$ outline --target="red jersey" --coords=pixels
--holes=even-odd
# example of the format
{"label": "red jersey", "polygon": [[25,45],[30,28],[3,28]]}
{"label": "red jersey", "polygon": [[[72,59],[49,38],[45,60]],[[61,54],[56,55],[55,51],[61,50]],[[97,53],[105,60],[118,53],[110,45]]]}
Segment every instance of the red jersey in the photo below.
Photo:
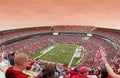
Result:
{"label": "red jersey", "polygon": [[30,76],[26,74],[21,71],[17,71],[12,68],[14,67],[9,67],[5,73],[5,77],[8,78],[28,78]]}
{"label": "red jersey", "polygon": [[66,74],[70,74],[70,76],[77,75],[79,75],[79,72],[74,71],[70,70],[66,72],[68,73]]}
{"label": "red jersey", "polygon": [[11,56],[10,52],[9,54],[8,52],[8,58],[12,57]]}
{"label": "red jersey", "polygon": [[89,78],[87,76],[80,74],[79,75],[75,75],[70,78]]}

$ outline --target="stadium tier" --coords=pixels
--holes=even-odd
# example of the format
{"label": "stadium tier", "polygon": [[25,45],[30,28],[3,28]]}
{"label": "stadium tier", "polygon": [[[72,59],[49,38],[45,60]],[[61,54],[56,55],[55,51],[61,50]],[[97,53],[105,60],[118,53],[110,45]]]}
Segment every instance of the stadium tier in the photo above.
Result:
{"label": "stadium tier", "polygon": [[[110,61],[114,58],[117,58],[119,53],[117,53],[119,48],[120,43],[119,38],[119,32],[114,31],[116,30],[108,29],[96,28],[92,26],[49,26],[45,27],[39,27],[29,28],[17,29],[13,30],[1,31],[0,36],[1,50],[10,53],[8,52],[13,52],[17,53],[22,52],[27,53],[32,59],[37,52],[46,47],[56,44],[72,44],[79,45],[83,46],[85,50],[84,54],[85,54],[84,58],[77,64],[81,65],[85,65],[91,67],[99,65],[97,64],[93,64],[94,62],[95,53],[96,53],[98,48],[100,47],[104,47],[106,51],[107,57],[109,58],[109,62],[112,63],[117,61]],[[58,35],[54,35],[51,33],[56,32],[60,33]],[[91,34],[91,36],[86,35],[88,34]],[[17,40],[15,39],[18,38]],[[56,55],[57,57],[57,52]],[[117,49],[116,47],[117,45]],[[10,44],[7,44],[8,43]]]}

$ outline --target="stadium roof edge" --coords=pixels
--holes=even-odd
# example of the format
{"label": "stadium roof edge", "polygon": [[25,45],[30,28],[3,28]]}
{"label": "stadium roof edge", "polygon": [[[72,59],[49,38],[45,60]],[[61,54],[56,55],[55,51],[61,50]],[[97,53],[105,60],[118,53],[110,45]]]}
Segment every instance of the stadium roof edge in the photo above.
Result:
{"label": "stadium roof edge", "polygon": [[31,28],[44,27],[48,27],[61,26],[88,26],[89,27],[90,26],[96,28],[100,28],[107,29],[120,30],[118,28],[112,27],[114,28],[110,27],[106,27],[100,26],[86,25],[42,25],[40,26],[28,26],[16,27],[6,28],[0,29],[0,31],[4,31],[13,30],[22,29]]}

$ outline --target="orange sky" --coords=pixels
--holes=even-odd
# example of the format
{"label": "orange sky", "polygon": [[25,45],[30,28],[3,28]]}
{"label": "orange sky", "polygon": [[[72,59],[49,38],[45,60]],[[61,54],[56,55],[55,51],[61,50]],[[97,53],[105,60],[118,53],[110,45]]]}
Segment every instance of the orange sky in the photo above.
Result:
{"label": "orange sky", "polygon": [[91,25],[99,27],[104,27],[111,28],[120,29],[120,0],[0,0],[0,30],[12,29],[17,28],[30,27],[34,26],[57,25]]}

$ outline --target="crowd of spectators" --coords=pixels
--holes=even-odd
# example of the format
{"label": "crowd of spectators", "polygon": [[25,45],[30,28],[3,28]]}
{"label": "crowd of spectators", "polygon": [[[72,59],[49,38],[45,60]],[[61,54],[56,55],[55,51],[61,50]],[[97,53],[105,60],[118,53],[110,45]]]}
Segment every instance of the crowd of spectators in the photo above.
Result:
{"label": "crowd of spectators", "polygon": [[96,28],[93,33],[98,35],[103,36],[112,40],[119,46],[120,46],[120,39],[119,35],[119,33],[120,35],[119,30],[108,29],[100,28]]}
{"label": "crowd of spectators", "polygon": [[[27,55],[24,53],[19,53],[15,55],[14,60],[14,65],[10,65],[10,67],[6,70],[5,74],[6,78],[19,78],[17,77],[22,78],[119,78],[119,74],[120,74],[119,68],[116,68],[116,72],[115,69],[112,69],[105,58],[103,56],[102,59],[103,67],[96,67],[98,68],[93,67],[91,68],[88,66],[72,67],[68,68],[67,65],[60,64],[56,64],[51,62],[43,62],[38,59],[33,60],[29,59]],[[33,77],[30,77],[32,76],[26,73],[29,71],[31,71],[35,73]],[[11,55],[9,53],[8,56],[11,57],[12,54],[12,52]],[[6,57],[5,59],[7,60]],[[114,72],[112,71],[114,70]]]}
{"label": "crowd of spectators", "polygon": [[[119,60],[120,55],[119,50],[117,53],[113,46],[107,42],[98,38],[92,37],[83,36],[63,35],[52,36],[46,35],[48,36],[38,36],[20,41],[16,42],[12,44],[7,45],[3,47],[2,46],[1,52],[4,52],[3,58],[9,61],[10,66],[12,66],[14,67],[16,64],[15,59],[16,55],[22,52],[28,55],[30,59],[27,62],[24,69],[26,74],[28,70],[29,71],[35,72],[35,77],[38,78],[79,78],[112,78],[110,77],[116,78],[120,76],[115,76],[113,77],[109,71],[110,71],[113,69],[116,74],[120,74],[120,58]],[[37,59],[33,60],[31,57],[39,50],[47,46],[49,46],[57,43],[72,44],[77,44],[82,45],[85,49],[85,55],[81,62],[79,63],[74,67],[68,68],[67,65],[61,64],[57,64],[50,62]],[[17,31],[9,33],[5,33],[2,35],[0,35],[1,41],[2,42],[13,38],[13,39],[18,37],[21,36],[34,34],[43,32],[45,32],[41,30],[43,29],[35,28],[35,30],[31,29],[27,30],[27,29],[22,32]],[[84,27],[80,27],[78,28],[73,26],[72,27],[73,30],[72,31],[70,27],[62,26],[56,26],[52,28],[54,29],[44,28],[46,32],[50,31],[50,32],[54,30],[55,31],[67,31],[71,32],[71,31],[75,32],[79,32],[80,29],[83,29],[83,31],[80,31],[81,32],[88,32],[95,27],[91,27],[87,28],[86,26]],[[120,45],[119,37],[119,33],[110,31],[111,32],[104,30],[100,29],[96,29],[93,33],[99,35],[104,36],[112,40],[119,45]],[[107,63],[106,59],[103,59],[102,62],[95,62],[94,59],[97,49],[101,46],[105,48],[108,61]],[[28,78],[27,74],[25,78]],[[9,70],[13,70],[13,67],[12,69]],[[106,67],[108,66],[109,68]],[[5,77],[8,78],[10,77]],[[102,63],[103,61],[103,65]],[[110,67],[111,65],[111,69]],[[14,78],[13,76],[12,78]],[[110,34],[112,35],[109,35]],[[105,68],[107,69],[104,69]],[[112,73],[113,75],[113,72]]]}
{"label": "crowd of spectators", "polygon": [[59,35],[57,36],[40,36],[35,38],[31,38],[17,42],[9,45],[5,46],[2,50],[8,53],[11,52],[19,53],[20,52],[26,53],[31,56],[32,56],[38,51],[43,48],[47,46],[53,45],[55,43],[73,44],[78,44],[82,45],[85,49],[85,56],[81,62],[80,61],[80,65],[84,65],[92,67],[96,67],[98,64],[96,63],[93,65],[95,54],[98,48],[102,46],[103,47],[106,49],[106,54],[109,56],[106,56],[110,59],[108,60],[110,63],[111,64],[115,63],[115,62],[114,58],[118,59],[118,54],[113,46],[107,42],[106,42],[103,40],[97,38],[91,37],[92,38],[80,36],[69,36]]}
{"label": "crowd of spectators", "polygon": [[37,27],[29,28],[17,29],[4,31],[0,33],[0,43],[4,42],[8,40],[9,40],[20,37],[29,35],[42,33],[51,32],[51,27],[49,26],[47,27]]}

